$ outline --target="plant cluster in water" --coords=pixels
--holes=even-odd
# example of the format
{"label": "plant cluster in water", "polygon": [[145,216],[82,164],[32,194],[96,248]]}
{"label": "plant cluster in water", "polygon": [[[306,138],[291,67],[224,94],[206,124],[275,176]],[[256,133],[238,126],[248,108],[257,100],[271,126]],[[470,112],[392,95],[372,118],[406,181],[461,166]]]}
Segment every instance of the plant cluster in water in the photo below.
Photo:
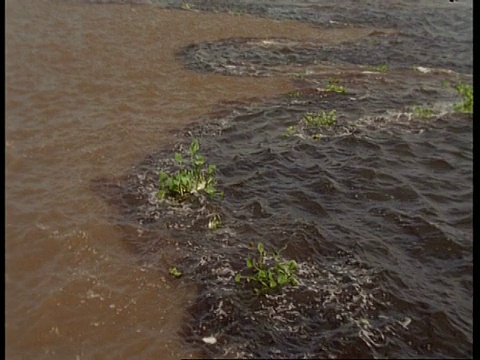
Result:
{"label": "plant cluster in water", "polygon": [[325,110],[321,110],[323,111],[319,113],[307,113],[303,116],[302,121],[309,127],[331,126],[336,124],[337,121],[336,116],[336,110],[331,110],[328,114]]}
{"label": "plant cluster in water", "polygon": [[287,138],[293,135],[297,129],[298,128],[294,125],[290,125],[292,126],[288,126],[286,132],[282,134],[282,138],[283,137]]}
{"label": "plant cluster in water", "polygon": [[291,98],[296,98],[300,97],[301,93],[301,92],[297,90],[298,91],[292,91],[287,94],[288,97]]}
{"label": "plant cluster in water", "polygon": [[258,243],[257,248],[259,254],[257,258],[253,258],[247,257],[246,262],[247,269],[251,272],[251,275],[244,275],[237,273],[234,280],[238,283],[243,279],[253,284],[255,293],[259,295],[264,294],[270,291],[277,290],[286,285],[297,285],[298,283],[296,276],[298,269],[298,265],[294,260],[286,261],[281,261],[279,258],[279,253],[275,252],[269,256],[262,243]]}
{"label": "plant cluster in water", "polygon": [[455,88],[457,92],[461,97],[463,102],[454,104],[454,109],[459,112],[469,113],[473,113],[473,86],[459,83],[461,84],[457,84]]}
{"label": "plant cluster in water", "polygon": [[[301,120],[300,123],[309,128],[328,127],[337,124],[336,112],[334,109],[327,113],[324,109],[322,112],[315,113],[309,112],[304,115]],[[301,126],[291,125],[287,127],[286,132],[282,134],[282,137],[288,138],[298,131]],[[311,136],[315,141],[323,137],[319,134],[315,134]]]}
{"label": "plant cluster in water", "polygon": [[388,70],[388,65],[386,64],[382,65],[376,66],[369,66],[368,69],[372,71],[387,72]]}
{"label": "plant cluster in water", "polygon": [[333,78],[329,80],[329,82],[326,87],[326,91],[340,93],[345,93],[345,87],[342,85],[340,85],[338,79],[333,79]]}
{"label": "plant cluster in water", "polygon": [[181,271],[180,271],[174,266],[173,266],[169,268],[169,271],[170,275],[171,275],[177,278],[181,277],[183,275]]}
{"label": "plant cluster in water", "polygon": [[169,197],[179,201],[182,201],[193,195],[198,195],[201,193],[205,193],[210,196],[219,195],[223,196],[223,192],[216,191],[217,182],[214,177],[216,169],[215,165],[210,165],[206,164],[204,157],[198,153],[199,149],[199,142],[195,138],[192,142],[189,148],[190,156],[190,167],[186,166],[180,153],[175,153],[174,159],[182,168],[172,175],[169,175],[162,171],[159,176],[159,190],[157,193],[158,198],[163,199]]}
{"label": "plant cluster in water", "polygon": [[426,118],[433,116],[434,113],[432,108],[431,108],[424,106],[416,106],[414,109],[415,115],[419,117]]}

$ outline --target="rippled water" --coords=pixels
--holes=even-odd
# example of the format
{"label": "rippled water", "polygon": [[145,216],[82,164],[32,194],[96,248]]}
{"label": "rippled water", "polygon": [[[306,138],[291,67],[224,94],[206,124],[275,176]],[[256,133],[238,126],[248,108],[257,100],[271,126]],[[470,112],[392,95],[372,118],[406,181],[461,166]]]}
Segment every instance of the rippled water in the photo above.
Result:
{"label": "rippled water", "polygon": [[[32,3],[21,1],[7,2],[6,99],[6,353],[9,358],[67,358],[304,357],[472,357],[472,188],[472,116],[452,111],[459,98],[453,86],[472,81],[472,2],[364,2],[343,1],[328,5],[315,2],[243,2],[201,1],[187,5],[176,2],[105,3],[44,1]],[[182,151],[196,137],[208,162],[217,165],[217,178],[226,198],[171,206],[155,198],[159,170],[174,170],[173,151]],[[244,271],[245,259],[253,251],[248,242],[263,242],[268,249],[285,248],[281,255],[299,262],[299,285],[262,298],[232,280],[235,273]],[[331,128],[309,129],[301,122],[304,113],[335,110],[339,122]],[[345,95],[323,91],[333,78],[346,87]],[[208,220],[214,213],[222,215],[222,228],[209,231]],[[415,112],[415,106],[429,106],[434,114],[425,118]],[[185,274],[179,280],[168,275],[168,267],[175,265]],[[218,342],[207,345],[201,338],[213,336]],[[386,73],[371,67],[388,64]]]}

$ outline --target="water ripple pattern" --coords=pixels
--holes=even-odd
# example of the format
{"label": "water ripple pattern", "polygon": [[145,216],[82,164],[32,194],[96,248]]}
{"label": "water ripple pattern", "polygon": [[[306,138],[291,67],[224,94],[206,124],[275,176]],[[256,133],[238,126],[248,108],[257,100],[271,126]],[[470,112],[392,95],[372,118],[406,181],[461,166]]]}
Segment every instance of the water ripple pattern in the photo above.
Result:
{"label": "water ripple pattern", "polygon": [[[444,2],[433,2],[426,1],[421,4],[412,4],[406,5],[401,2],[385,3],[374,1],[358,3],[354,1],[338,1],[334,6],[329,4],[315,4],[311,2],[296,2],[294,6],[288,2],[263,2],[259,4],[254,2],[201,1],[193,3],[190,9],[225,11],[238,14],[248,13],[280,19],[292,19],[304,21],[326,28],[366,28],[391,29],[395,32],[388,36],[379,31],[364,41],[351,43],[346,42],[332,46],[323,43],[298,45],[291,42],[273,39],[258,41],[250,39],[235,39],[191,45],[180,53],[189,68],[204,71],[214,71],[239,76],[239,67],[247,67],[243,72],[258,76],[265,76],[265,71],[255,70],[262,58],[268,57],[269,67],[287,62],[299,64],[333,61],[336,65],[347,63],[369,65],[388,64],[394,67],[404,67],[418,65],[443,68],[465,73],[471,73],[473,61],[471,46],[473,39],[467,34],[472,34],[472,12],[468,1],[457,6]],[[177,2],[170,2],[168,6],[178,6]],[[361,62],[368,58],[368,63]]]}
{"label": "water ripple pattern", "polygon": [[[7,3],[12,26],[8,31],[7,101],[8,225],[8,339],[12,356],[40,358],[97,357],[177,358],[182,356],[212,358],[460,358],[473,357],[473,203],[472,115],[454,111],[461,99],[455,86],[473,83],[472,1],[339,0],[334,2],[302,1],[160,0],[41,0],[31,6],[19,0]],[[188,158],[191,140],[199,139],[201,153],[216,169],[219,190],[226,192],[224,199],[202,197],[176,204],[157,198],[160,172],[176,172],[175,151]],[[281,250],[280,259],[294,259],[298,265],[298,284],[258,297],[249,285],[234,281],[260,242],[268,249]],[[218,216],[222,220],[218,229],[210,229],[210,221]],[[179,278],[168,275],[173,265],[184,275]]]}
{"label": "water ripple pattern", "polygon": [[[388,97],[362,96],[361,89],[364,79],[356,80],[350,94],[324,93],[310,88],[261,102],[227,103],[199,125],[186,131],[175,150],[185,152],[189,139],[198,138],[209,162],[218,165],[220,185],[226,193],[225,199],[172,207],[161,203],[155,196],[159,171],[175,168],[166,151],[152,155],[122,181],[121,193],[128,195],[122,210],[129,220],[140,225],[148,235],[129,240],[139,254],[153,260],[162,247],[154,234],[167,232],[180,250],[178,258],[171,262],[182,269],[186,275],[183,281],[192,281],[198,288],[197,300],[190,308],[191,317],[182,331],[186,341],[201,348],[208,357],[270,358],[367,357],[471,357],[472,233],[472,170],[471,117],[450,110],[425,118],[412,112],[413,98],[408,95],[409,82],[398,81],[397,90]],[[242,270],[245,259],[251,252],[249,241],[262,242],[270,248],[285,248],[284,256],[299,262],[299,285],[276,294],[258,298],[248,289],[234,283],[234,275]],[[305,133],[284,137],[285,129],[298,122],[306,111],[314,112],[333,108],[344,114],[339,124],[323,131],[320,138]],[[439,109],[452,108],[454,97],[451,89],[436,85],[435,94]],[[208,217],[214,213],[222,215],[223,226],[217,231],[208,230]],[[414,101],[422,102],[432,98],[431,92],[420,92]],[[437,77],[424,78],[424,86],[442,81]],[[388,83],[369,87],[380,93],[388,88]],[[215,345],[201,341],[214,337]]]}
{"label": "water ripple pattern", "polygon": [[[366,21],[362,25],[345,15],[326,18],[320,5],[278,7],[245,3],[243,8],[224,9],[215,1],[218,10],[256,13],[281,18],[297,15],[303,20],[336,28],[352,23],[360,27],[370,23],[390,29],[371,32],[359,40],[334,42],[299,41],[283,38],[235,38],[191,44],[175,54],[190,71],[240,76],[290,76],[299,90],[269,99],[255,99],[221,104],[197,126],[183,132],[174,150],[186,152],[189,140],[198,138],[209,162],[217,164],[221,188],[226,194],[224,201],[203,201],[181,206],[167,206],[155,197],[159,172],[176,169],[164,150],[150,156],[120,182],[121,202],[116,191],[106,198],[131,222],[141,226],[138,238],[128,240],[136,252],[154,262],[163,245],[155,234],[167,233],[180,253],[171,263],[183,269],[184,281],[196,284],[198,294],[182,333],[188,343],[201,349],[207,357],[258,358],[471,357],[472,261],[472,117],[452,111],[457,98],[451,83],[470,82],[471,60],[465,37],[458,45],[458,58],[441,55],[452,43],[447,34],[438,35],[432,45],[429,35],[445,18],[429,21],[427,14],[436,10],[426,5],[418,14],[401,7],[359,10]],[[234,276],[243,270],[253,240],[273,249],[286,249],[282,255],[299,263],[299,285],[275,294],[257,298],[250,289],[234,283]],[[336,110],[337,120],[334,125],[312,128],[305,124],[304,115]],[[222,216],[222,228],[212,231],[206,226],[213,213]],[[181,6],[186,10],[212,10],[210,1]],[[458,9],[446,16],[454,27],[463,21]],[[331,83],[344,85],[347,91],[327,91]],[[404,21],[415,24],[416,33],[412,33]],[[417,110],[423,106],[431,110],[426,116]],[[354,6],[349,1],[338,6]],[[388,63],[388,70],[379,68]]]}

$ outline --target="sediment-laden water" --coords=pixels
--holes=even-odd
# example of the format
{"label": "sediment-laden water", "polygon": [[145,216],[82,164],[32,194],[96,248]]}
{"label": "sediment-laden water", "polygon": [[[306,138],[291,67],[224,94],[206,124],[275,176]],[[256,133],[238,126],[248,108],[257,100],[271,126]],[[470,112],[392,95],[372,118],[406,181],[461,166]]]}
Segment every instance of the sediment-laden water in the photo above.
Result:
{"label": "sediment-laden water", "polygon": [[[380,2],[320,4],[313,2],[247,2],[201,1],[189,4],[177,2],[40,2],[30,8],[20,2],[7,4],[7,178],[6,311],[7,353],[11,358],[182,358],[186,357],[273,358],[433,358],[473,356],[472,115],[453,110],[461,100],[454,86],[472,83],[472,2]],[[159,172],[175,172],[174,152],[188,156],[188,145],[196,138],[207,163],[216,165],[216,178],[225,198],[202,198],[176,205],[157,198]],[[234,281],[236,273],[247,274],[245,258],[255,255],[257,242],[298,264],[298,284],[258,297],[249,285]],[[306,115],[334,111],[337,122],[331,126],[311,127],[303,120]],[[207,226],[214,215],[221,217],[221,227],[213,230]],[[173,265],[184,274],[178,279],[168,273]],[[326,91],[331,84],[344,87],[345,92]]]}

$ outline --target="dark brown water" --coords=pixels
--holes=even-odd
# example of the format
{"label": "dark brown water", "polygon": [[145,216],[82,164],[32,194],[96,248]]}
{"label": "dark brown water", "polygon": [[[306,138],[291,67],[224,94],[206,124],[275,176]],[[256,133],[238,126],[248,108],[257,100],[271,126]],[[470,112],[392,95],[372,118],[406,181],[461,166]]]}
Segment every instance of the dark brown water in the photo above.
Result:
{"label": "dark brown water", "polygon": [[[460,100],[452,86],[460,82],[472,83],[472,2],[371,2],[362,7],[355,1],[324,5],[313,2],[196,2],[185,12],[179,3],[101,3],[42,1],[31,3],[24,0],[6,3],[6,237],[6,353],[8,358],[103,358],[268,357],[472,357],[472,116],[453,112],[453,104]],[[154,197],[159,169],[172,169],[173,151],[199,137],[202,155],[218,167],[219,185],[226,198],[180,208],[160,204]],[[300,263],[300,285],[258,300],[249,289],[233,283],[233,274],[243,269],[249,241],[262,242],[269,248],[286,247],[283,255]],[[336,109],[339,125],[313,132],[300,126],[303,113]],[[333,76],[346,87],[346,95],[321,91]],[[217,231],[207,230],[208,215],[221,213],[224,225]],[[427,118],[416,115],[414,106],[430,106],[435,114]],[[177,281],[167,273],[174,264],[186,275]],[[372,71],[368,66],[389,64],[388,72]],[[215,336],[215,345],[204,344],[202,337]],[[288,126],[298,127],[285,138]]]}

